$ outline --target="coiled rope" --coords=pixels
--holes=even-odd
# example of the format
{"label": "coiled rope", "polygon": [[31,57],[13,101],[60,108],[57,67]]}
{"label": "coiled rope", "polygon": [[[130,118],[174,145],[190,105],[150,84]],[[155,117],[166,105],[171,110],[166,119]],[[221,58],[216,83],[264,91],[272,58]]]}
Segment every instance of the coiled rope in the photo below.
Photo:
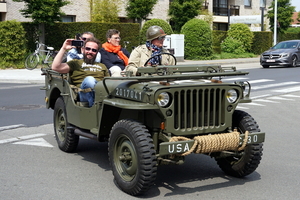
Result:
{"label": "coiled rope", "polygon": [[[247,131],[245,132],[245,136],[242,144],[239,148],[240,134],[236,129],[234,132],[223,134],[218,134],[201,136],[197,136],[193,138],[195,141],[192,147],[189,151],[180,154],[180,156],[185,156],[191,154],[192,152],[200,154],[207,153],[217,152],[229,150],[240,151],[244,149],[247,144],[247,140],[249,132]],[[180,136],[176,136],[171,138],[169,142],[186,141],[191,139],[189,138],[184,137]]]}

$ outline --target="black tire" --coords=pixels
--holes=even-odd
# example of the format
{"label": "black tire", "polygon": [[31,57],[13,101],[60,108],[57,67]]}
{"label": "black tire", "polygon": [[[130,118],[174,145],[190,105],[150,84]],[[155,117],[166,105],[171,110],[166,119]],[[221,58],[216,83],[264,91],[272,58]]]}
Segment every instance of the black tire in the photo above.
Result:
{"label": "black tire", "polygon": [[292,58],[292,62],[291,67],[296,67],[297,65],[298,59],[296,55],[293,55]]}
{"label": "black tire", "polygon": [[62,98],[61,97],[56,100],[56,101],[54,109],[54,114],[53,118],[54,122],[54,127],[55,135],[58,145],[58,146],[62,151],[67,152],[73,152],[77,147],[79,140],[79,136],[74,134],[74,131],[70,130],[67,129],[68,125],[67,116],[66,111],[65,104]]}
{"label": "black tire", "polygon": [[269,68],[269,65],[262,65],[263,68]]}
{"label": "black tire", "polygon": [[[240,156],[233,156],[222,158],[216,158],[217,163],[222,170],[227,174],[236,177],[243,177],[248,175],[255,171],[259,164],[262,157],[263,146],[263,143],[247,145],[244,150],[240,152]],[[243,111],[236,110],[233,115],[233,127],[237,128],[240,133],[245,133],[248,129],[249,133],[254,132],[259,132],[260,130],[255,120],[247,113]]]}
{"label": "black tire", "polygon": [[[169,53],[159,53],[159,54],[152,56],[145,62],[144,66],[146,67],[148,62],[153,58],[159,56],[164,55],[168,55],[172,57],[175,61],[175,66],[177,64],[177,60],[175,56],[173,54]],[[162,63],[158,64],[161,65],[161,64]]]}
{"label": "black tire", "polygon": [[110,134],[108,149],[109,156],[109,160],[112,170],[116,184],[125,192],[131,195],[138,195],[146,192],[153,184],[156,178],[157,168],[157,159],[155,155],[154,145],[151,136],[145,126],[135,121],[129,120],[120,120],[114,124]]}
{"label": "black tire", "polygon": [[35,53],[31,53],[33,54],[28,55],[25,61],[25,68],[29,70],[32,70],[36,68],[39,63],[39,56]]}

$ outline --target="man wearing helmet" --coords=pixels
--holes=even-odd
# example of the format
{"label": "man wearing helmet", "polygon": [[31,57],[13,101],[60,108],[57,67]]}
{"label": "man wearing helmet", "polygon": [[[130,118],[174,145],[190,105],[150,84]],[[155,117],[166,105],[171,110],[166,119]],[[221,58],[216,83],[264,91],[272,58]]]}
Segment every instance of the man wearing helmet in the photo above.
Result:
{"label": "man wearing helmet", "polygon": [[[150,27],[149,27],[146,33],[146,37],[147,39],[146,43],[135,48],[130,55],[129,59],[128,64],[126,67],[126,71],[132,71],[134,76],[135,74],[136,76],[137,68],[140,67],[145,67],[144,65],[146,61],[150,58],[151,58],[147,64],[145,65],[153,66],[160,65],[158,64],[165,65],[175,65],[175,60],[172,56],[164,54],[162,55],[159,55],[160,53],[170,53],[167,49],[163,48],[163,43],[166,35],[163,29],[159,26],[152,26]],[[158,54],[159,56],[154,56]]]}

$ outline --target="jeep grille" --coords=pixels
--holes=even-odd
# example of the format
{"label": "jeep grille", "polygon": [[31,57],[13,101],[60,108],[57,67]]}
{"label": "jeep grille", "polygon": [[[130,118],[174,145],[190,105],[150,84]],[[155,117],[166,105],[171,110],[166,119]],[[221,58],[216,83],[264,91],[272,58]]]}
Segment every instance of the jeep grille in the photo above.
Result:
{"label": "jeep grille", "polygon": [[197,130],[210,129],[214,129],[219,127],[225,123],[225,118],[224,114],[225,110],[225,100],[226,90],[219,88],[212,88],[208,89],[191,89],[182,90],[174,92],[174,129],[180,130],[187,129]]}

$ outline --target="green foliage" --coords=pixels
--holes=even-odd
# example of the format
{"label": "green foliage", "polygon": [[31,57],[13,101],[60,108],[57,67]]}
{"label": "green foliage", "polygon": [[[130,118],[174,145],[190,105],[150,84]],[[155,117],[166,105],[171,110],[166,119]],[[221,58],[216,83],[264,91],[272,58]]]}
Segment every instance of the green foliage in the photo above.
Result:
{"label": "green foliage", "polygon": [[[295,7],[293,6],[291,6],[290,0],[277,0],[277,20],[278,24],[277,29],[279,33],[282,33],[286,31],[289,27],[292,21],[293,21],[291,17],[292,17],[294,10],[295,12]],[[268,9],[266,16],[269,20],[270,22],[270,28],[273,33],[274,31],[274,11],[275,3],[273,0],[272,3],[270,7]]]}
{"label": "green foliage", "polygon": [[[300,33],[300,27],[291,27],[287,29],[286,33]],[[300,12],[299,11],[299,13],[300,13]]]}
{"label": "green foliage", "polygon": [[212,32],[208,23],[203,20],[199,19],[192,19],[185,23],[181,30],[181,34],[184,34],[185,39],[184,41],[185,45],[184,49],[185,55],[185,59],[195,59],[208,60],[212,59],[213,55],[212,48]]}
{"label": "green foliage", "polygon": [[254,33],[253,44],[252,43],[252,48],[251,52],[257,55],[259,55],[263,52],[267,50],[271,47],[273,46],[273,36],[272,32],[268,31],[262,31],[264,32],[258,31],[260,32],[252,32]]}
{"label": "green foliage", "polygon": [[224,41],[224,42],[221,43],[221,48],[223,52],[231,53],[236,54],[241,54],[246,52],[242,41],[235,39],[231,37],[227,37]]}
{"label": "green foliage", "polygon": [[26,42],[24,29],[20,22],[18,22],[14,20],[10,21],[6,21],[0,22],[0,42],[1,40],[0,47],[0,68],[10,68],[8,67],[24,68],[24,64],[23,63],[26,52],[25,47]]}
{"label": "green foliage", "polygon": [[172,25],[174,32],[179,33],[183,25],[187,22],[200,14],[200,12],[202,5],[202,1],[196,0],[173,0],[170,4],[168,15],[170,16],[170,21]]}
{"label": "green foliage", "polygon": [[34,0],[36,1],[30,0],[14,0],[12,1],[19,2],[24,2],[25,4],[25,9],[21,9],[20,11],[22,15],[26,18],[32,18],[33,22],[36,23],[54,24],[54,22],[61,21],[61,17],[65,14],[61,12],[60,8],[70,3],[69,1],[63,0]]}
{"label": "green foliage", "polygon": [[243,58],[252,58],[257,57],[257,55],[252,53],[247,53],[247,52],[242,54],[238,54],[230,53],[223,52],[220,54],[214,54],[214,59],[228,59]]}
{"label": "green foliage", "polygon": [[[59,50],[66,38],[74,38],[77,33],[82,33],[88,31],[93,32],[96,38],[98,38],[102,43],[106,42],[106,33],[108,29],[116,29],[120,31],[122,40],[121,41],[121,45],[124,46],[124,41],[128,41],[131,42],[127,46],[127,50],[131,51],[132,47],[139,45],[139,41],[136,39],[138,38],[140,29],[139,24],[135,23],[109,23],[87,22],[73,22],[69,23],[55,23],[54,25],[45,27],[45,33],[46,39],[45,44],[54,47],[55,50]],[[26,31],[27,32],[26,37],[28,41],[27,47],[29,48],[31,52],[35,49],[35,41],[39,39],[35,33],[36,26],[32,23],[24,22],[22,24]]]}
{"label": "green foliage", "polygon": [[[221,45],[221,47],[222,51],[230,53],[232,53],[232,51],[235,46],[239,48],[235,51],[236,53],[241,52],[250,52],[251,50],[252,41],[254,36],[253,33],[246,24],[236,23],[238,24],[232,24],[230,25],[230,29],[228,30],[226,39],[224,41]],[[240,45],[239,47],[236,45]]]}
{"label": "green foliage", "polygon": [[216,53],[221,53],[221,44],[225,39],[227,36],[227,31],[215,30],[213,30],[212,33],[212,44],[213,52]]}
{"label": "green foliage", "polygon": [[129,0],[126,9],[127,17],[131,19],[137,19],[141,20],[142,19],[146,19],[149,14],[151,14],[152,11],[154,6],[157,2],[157,0]]}
{"label": "green foliage", "polygon": [[143,27],[141,29],[139,34],[139,38],[140,44],[145,43],[146,41],[146,32],[149,27],[155,25],[159,26],[164,30],[167,35],[173,34],[173,31],[170,25],[165,21],[161,19],[151,19],[144,23]]}
{"label": "green foliage", "polygon": [[288,40],[292,40],[297,39],[297,41],[300,37],[300,33],[295,33],[287,32],[289,33],[281,34],[279,35],[277,43],[278,42]]}
{"label": "green foliage", "polygon": [[91,21],[94,22],[100,22],[104,23],[115,22],[119,22],[118,13],[120,10],[119,6],[118,6],[120,2],[119,0],[90,0],[91,14]]}

